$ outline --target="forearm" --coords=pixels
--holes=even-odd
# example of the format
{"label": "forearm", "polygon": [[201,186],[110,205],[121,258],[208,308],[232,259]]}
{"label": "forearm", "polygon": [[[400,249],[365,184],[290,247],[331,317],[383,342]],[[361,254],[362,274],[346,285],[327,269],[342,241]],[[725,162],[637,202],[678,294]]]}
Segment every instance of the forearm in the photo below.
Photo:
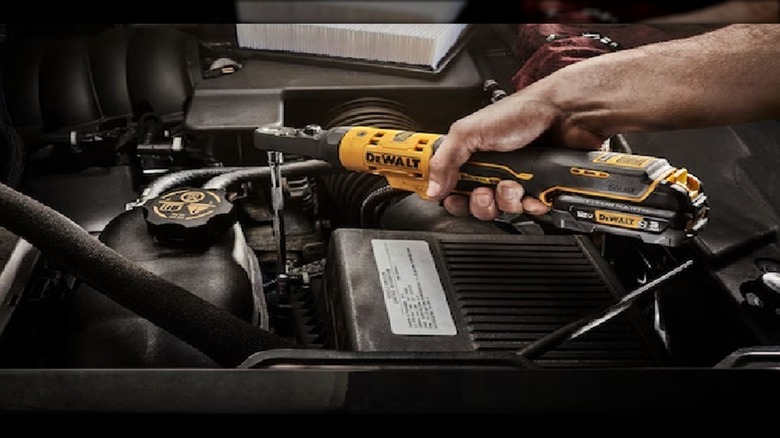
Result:
{"label": "forearm", "polygon": [[535,83],[522,91],[550,101],[561,110],[563,129],[572,126],[606,137],[621,132],[662,130],[714,126],[780,117],[780,25],[734,25],[689,38],[650,45],[596,57],[570,65]]}
{"label": "forearm", "polygon": [[732,0],[695,11],[652,18],[645,21],[652,23],[764,23],[777,22],[780,17],[780,0]]}

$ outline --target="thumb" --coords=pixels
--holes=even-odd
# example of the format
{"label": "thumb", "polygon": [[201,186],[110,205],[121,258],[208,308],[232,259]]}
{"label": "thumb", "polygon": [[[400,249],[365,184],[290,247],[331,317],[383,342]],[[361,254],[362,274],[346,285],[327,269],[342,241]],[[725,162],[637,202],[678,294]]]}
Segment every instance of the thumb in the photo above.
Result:
{"label": "thumb", "polygon": [[463,164],[467,162],[472,153],[465,143],[466,139],[458,133],[458,129],[451,129],[448,135],[445,136],[429,162],[429,181],[426,194],[429,198],[440,200],[444,198],[449,192],[455,188],[459,175],[459,169]]}
{"label": "thumb", "polygon": [[456,185],[459,175],[459,169],[476,151],[497,151],[506,152],[522,148],[531,142],[553,125],[558,116],[557,109],[549,103],[530,99],[527,94],[519,92],[453,123],[447,135],[442,141],[429,163],[429,182],[426,195],[431,198],[439,200],[444,198]]}

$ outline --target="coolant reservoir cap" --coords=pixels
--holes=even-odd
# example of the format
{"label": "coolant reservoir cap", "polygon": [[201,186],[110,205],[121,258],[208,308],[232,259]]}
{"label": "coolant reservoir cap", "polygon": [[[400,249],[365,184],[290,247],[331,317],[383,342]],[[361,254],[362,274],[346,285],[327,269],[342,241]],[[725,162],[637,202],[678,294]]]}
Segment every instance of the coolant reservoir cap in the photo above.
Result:
{"label": "coolant reservoir cap", "polygon": [[221,190],[185,187],[169,191],[156,198],[147,201],[143,206],[143,212],[147,225],[149,233],[162,243],[180,246],[201,246],[210,244],[231,227],[237,220],[233,204],[227,200],[225,191]]}

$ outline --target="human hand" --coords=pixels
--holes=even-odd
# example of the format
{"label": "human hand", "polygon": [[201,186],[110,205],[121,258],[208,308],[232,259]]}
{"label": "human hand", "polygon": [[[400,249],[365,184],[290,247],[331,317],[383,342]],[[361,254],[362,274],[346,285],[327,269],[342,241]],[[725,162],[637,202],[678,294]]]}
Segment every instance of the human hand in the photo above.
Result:
{"label": "human hand", "polygon": [[510,152],[526,146],[544,133],[550,133],[550,139],[568,146],[595,149],[604,141],[605,137],[580,127],[547,98],[534,90],[532,86],[499,101],[453,123],[449,131],[431,160],[429,166],[429,185],[426,195],[433,199],[442,200],[446,210],[455,216],[466,216],[470,214],[481,220],[492,220],[502,212],[540,215],[548,212],[550,208],[537,199],[526,195],[522,185],[514,181],[502,181],[494,188],[480,187],[472,191],[471,196],[450,195],[458,180],[460,166],[466,162],[473,153],[480,151]]}
{"label": "human hand", "polygon": [[780,81],[767,72],[780,71],[780,59],[777,55],[776,41],[780,38],[780,27],[769,24],[735,24],[691,37],[651,44],[592,57],[566,66],[511,95],[454,123],[430,162],[428,197],[443,201],[445,208],[454,215],[472,214],[479,219],[490,220],[504,212],[538,214],[546,213],[548,208],[536,200],[525,197],[521,185],[501,181],[496,190],[481,188],[474,190],[469,198],[448,196],[458,180],[460,167],[477,151],[509,152],[524,147],[544,133],[554,145],[596,149],[609,137],[621,132],[639,132],[702,128],[776,119],[780,113]]}

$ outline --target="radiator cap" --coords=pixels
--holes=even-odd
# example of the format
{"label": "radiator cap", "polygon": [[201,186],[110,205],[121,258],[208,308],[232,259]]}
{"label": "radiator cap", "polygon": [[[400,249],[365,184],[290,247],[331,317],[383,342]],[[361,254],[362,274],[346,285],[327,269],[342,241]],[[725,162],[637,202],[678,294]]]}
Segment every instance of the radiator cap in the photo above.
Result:
{"label": "radiator cap", "polygon": [[150,200],[143,205],[143,212],[147,225],[149,233],[161,243],[179,246],[206,246],[212,243],[235,223],[237,219],[234,206],[227,198],[224,190],[183,187],[166,192],[160,196]]}

